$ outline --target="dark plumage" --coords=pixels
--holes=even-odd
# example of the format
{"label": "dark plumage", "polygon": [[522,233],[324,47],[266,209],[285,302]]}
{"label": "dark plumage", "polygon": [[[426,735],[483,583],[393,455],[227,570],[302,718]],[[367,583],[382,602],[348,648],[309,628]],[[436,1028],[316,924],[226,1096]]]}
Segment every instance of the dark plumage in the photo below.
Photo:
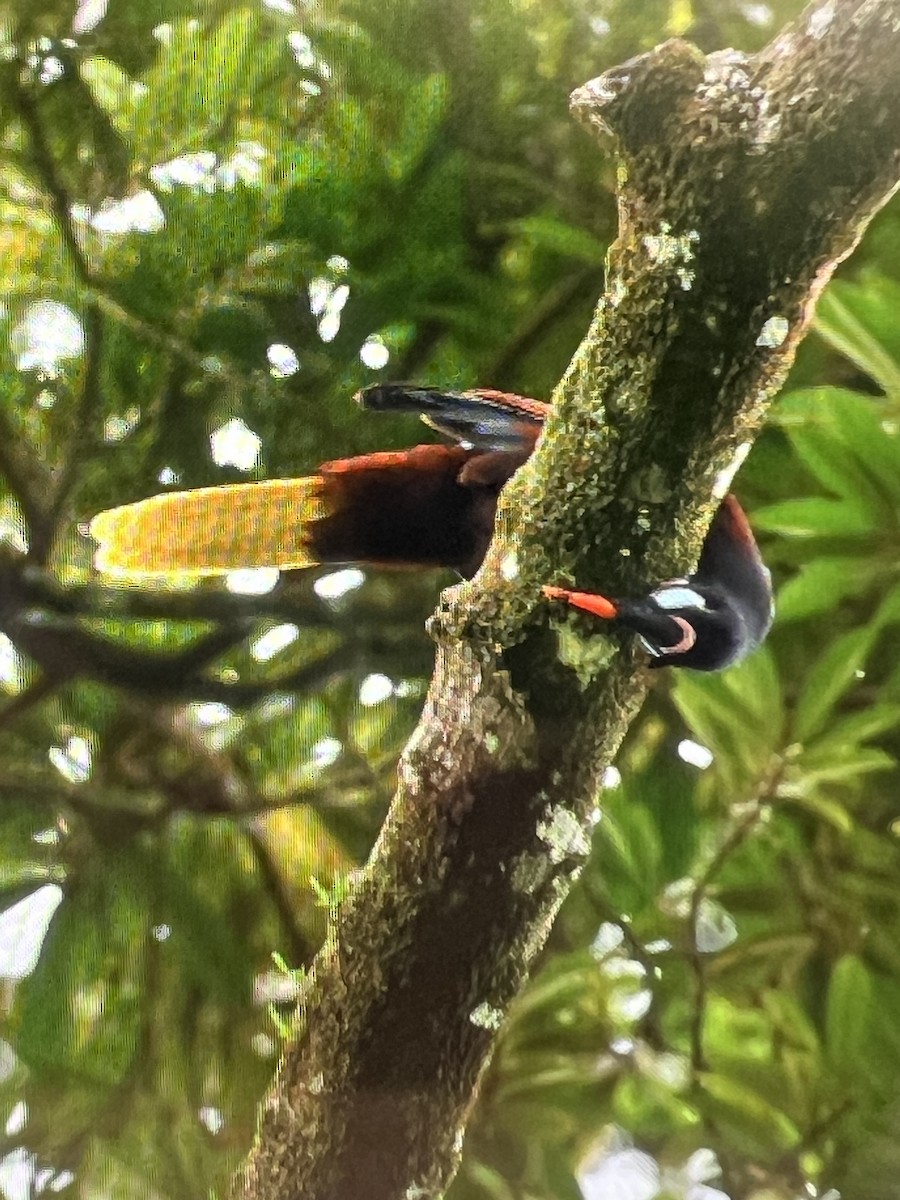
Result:
{"label": "dark plumage", "polygon": [[614,620],[638,633],[652,658],[651,667],[680,666],[709,671],[725,668],[743,659],[763,641],[771,625],[773,614],[771,581],[741,507],[733,495],[728,495],[722,502],[710,526],[695,573],[682,580],[668,581],[638,600],[609,600],[599,595],[547,587],[544,594],[607,620]]}
{"label": "dark plumage", "polygon": [[[417,567],[449,567],[470,578],[480,568],[492,536],[498,496],[504,485],[532,453],[550,407],[536,400],[492,390],[448,392],[405,384],[378,384],[356,394],[364,409],[386,412],[415,412],[452,442],[341,459],[322,464],[315,475],[306,478],[224,486],[166,494],[99,514],[90,529],[99,544],[98,568],[123,576],[214,574],[249,566],[300,567],[318,562]],[[611,599],[549,586],[544,593],[607,620],[614,620],[639,634],[657,666],[674,665],[710,670],[735,663],[763,640],[771,622],[770,581],[739,503],[729,495],[713,520],[696,572],[687,579],[660,584],[641,599]]]}

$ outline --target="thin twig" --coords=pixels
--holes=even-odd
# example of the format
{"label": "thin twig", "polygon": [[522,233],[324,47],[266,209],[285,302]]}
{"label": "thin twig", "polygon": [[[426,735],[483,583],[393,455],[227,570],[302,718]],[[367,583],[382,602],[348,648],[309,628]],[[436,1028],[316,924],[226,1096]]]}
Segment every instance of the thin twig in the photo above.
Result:
{"label": "thin twig", "polygon": [[193,368],[206,378],[213,378],[218,382],[245,389],[249,386],[247,374],[230,369],[217,355],[215,368],[211,368],[210,354],[198,352],[176,334],[167,329],[161,329],[101,290],[94,284],[91,295],[109,316],[135,334],[146,344],[164,351]]}
{"label": "thin twig", "polygon": [[157,619],[188,622],[230,622],[268,616],[285,617],[307,628],[340,629],[342,621],[322,603],[299,588],[282,583],[266,595],[244,595],[231,593],[221,589],[199,588],[183,591],[164,589],[154,590],[125,586],[109,586],[95,583],[62,587],[50,572],[24,563],[21,572],[21,591],[32,605],[44,607],[60,615],[77,615],[94,618],[143,621]]}
{"label": "thin twig", "polygon": [[[54,527],[59,523],[71,493],[77,482],[87,456],[95,444],[97,415],[101,405],[101,368],[104,338],[104,316],[96,299],[92,298],[88,304],[84,320],[86,354],[85,369],[79,398],[75,408],[62,468],[58,475],[53,492],[51,511]],[[33,558],[42,564],[46,557],[33,548]]]}
{"label": "thin twig", "polygon": [[7,411],[0,405],[0,470],[19,506],[26,525],[29,544],[45,541],[52,523],[48,500],[52,492],[50,472],[26,442],[22,435],[14,426]]}
{"label": "thin twig", "polygon": [[57,685],[57,681],[44,676],[35,680],[20,692],[10,699],[6,705],[0,710],[0,729],[6,728],[25,712],[36,706],[53,693]]}
{"label": "thin twig", "polygon": [[271,694],[312,691],[321,689],[337,676],[349,673],[357,661],[355,646],[343,644],[324,657],[278,677],[251,683],[231,683],[221,680],[198,678],[186,679],[182,688],[182,697],[197,700],[222,702],[233,708],[244,708]]}
{"label": "thin twig", "polygon": [[[35,561],[44,562],[50,550],[59,509],[56,496],[63,500],[71,481],[64,475],[65,488],[62,492],[52,487],[49,473],[37,457],[25,448],[22,440],[3,418],[0,430],[0,466],[19,501],[29,527],[30,551]],[[20,76],[12,90],[14,104],[28,134],[32,163],[49,200],[49,205],[61,238],[72,260],[76,273],[83,283],[90,285],[92,275],[87,259],[78,241],[71,215],[71,201],[59,171],[39,114],[33,87],[22,76],[31,69],[20,60]],[[99,367],[99,348],[92,355],[89,341],[88,376],[83,394],[93,401]]]}
{"label": "thin twig", "polygon": [[[60,175],[39,115],[32,88],[20,79],[13,89],[14,103],[30,137],[32,158],[41,182],[49,197],[51,209],[62,239],[71,257],[77,273],[83,282],[91,283],[92,275],[88,262],[77,238],[71,216],[71,202]],[[25,63],[19,63],[23,73],[29,69]]]}
{"label": "thin twig", "polygon": [[522,358],[538,343],[548,330],[582,294],[586,303],[595,299],[602,275],[601,267],[591,267],[574,272],[558,282],[529,313],[486,369],[485,378],[492,386],[502,386],[519,372]]}

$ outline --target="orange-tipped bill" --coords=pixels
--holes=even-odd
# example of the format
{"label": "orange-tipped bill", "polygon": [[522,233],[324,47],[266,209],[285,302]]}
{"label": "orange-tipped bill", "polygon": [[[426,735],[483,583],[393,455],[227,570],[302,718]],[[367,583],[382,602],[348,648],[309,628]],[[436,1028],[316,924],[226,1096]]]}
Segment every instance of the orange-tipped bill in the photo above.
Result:
{"label": "orange-tipped bill", "polygon": [[547,585],[542,588],[543,594],[550,599],[561,600],[578,609],[604,619],[615,619],[619,614],[619,610],[616,604],[608,599],[598,594],[575,591],[559,587]]}

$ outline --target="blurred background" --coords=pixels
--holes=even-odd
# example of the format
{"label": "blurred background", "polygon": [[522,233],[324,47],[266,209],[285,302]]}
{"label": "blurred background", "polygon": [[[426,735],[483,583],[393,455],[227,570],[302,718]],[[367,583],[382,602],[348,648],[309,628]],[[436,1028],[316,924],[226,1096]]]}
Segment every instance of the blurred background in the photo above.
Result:
{"label": "blurred background", "polygon": [[[313,958],[346,875],[365,860],[392,795],[396,759],[417,718],[432,663],[424,623],[450,576],[355,569],[241,573],[192,587],[115,588],[92,573],[87,521],[97,510],[177,486],[310,473],[324,459],[432,440],[415,418],[362,415],[350,396],[380,378],[497,387],[547,399],[590,322],[615,224],[615,161],[566,112],[570,89],[670,36],[686,36],[705,50],[760,48],[801,5],[683,0],[24,0],[0,5],[0,1111],[0,1193],[11,1200],[35,1196],[199,1200],[222,1188],[253,1137],[256,1106],[275,1068],[302,970]],[[736,482],[778,586],[778,620],[766,648],[722,677],[662,672],[608,779],[591,860],[561,915],[532,984],[513,1009],[472,1119],[453,1200],[892,1200],[900,1167],[900,206],[885,208],[825,296],[785,391]]]}

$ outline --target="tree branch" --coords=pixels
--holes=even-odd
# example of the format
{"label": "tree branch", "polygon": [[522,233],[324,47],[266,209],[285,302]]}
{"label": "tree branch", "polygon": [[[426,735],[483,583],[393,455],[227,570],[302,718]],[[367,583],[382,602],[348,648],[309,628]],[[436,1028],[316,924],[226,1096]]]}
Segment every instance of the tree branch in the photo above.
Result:
{"label": "tree branch", "polygon": [[232,1194],[241,1200],[388,1200],[440,1196],[457,1168],[463,1127],[494,1043],[497,1020],[522,985],[586,853],[588,818],[608,764],[645,693],[646,677],[633,644],[567,638],[563,655],[538,600],[540,584],[568,577],[624,595],[691,568],[708,523],[715,484],[734,467],[786,372],[822,287],[899,181],[900,165],[900,29],[892,0],[816,4],[758,56],[704,55],[684,42],[670,42],[583,87],[572,98],[578,115],[615,138],[624,167],[619,232],[597,316],[558,391],[556,408],[540,448],[504,494],[494,546],[478,579],[448,595],[431,628],[437,644],[436,670],[421,722],[400,762],[398,792],[368,865],[346,900],[303,993],[303,1021],[263,1107],[259,1137]]}

